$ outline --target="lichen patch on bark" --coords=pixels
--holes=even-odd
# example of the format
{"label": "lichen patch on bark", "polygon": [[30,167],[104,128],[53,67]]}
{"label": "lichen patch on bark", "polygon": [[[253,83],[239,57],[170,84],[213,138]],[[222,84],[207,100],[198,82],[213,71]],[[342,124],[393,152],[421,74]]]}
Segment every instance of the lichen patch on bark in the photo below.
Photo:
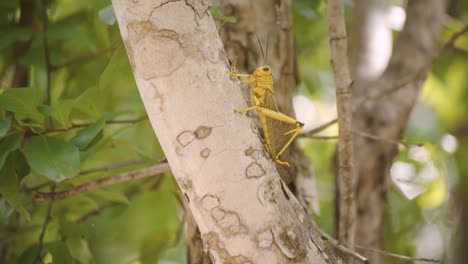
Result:
{"label": "lichen patch on bark", "polygon": [[168,76],[178,69],[185,62],[185,57],[182,49],[177,41],[167,36],[158,35],[154,34],[150,34],[142,39],[135,45],[134,54],[136,58],[135,62],[136,69],[136,73],[141,74],[144,79],[146,80],[159,77]]}
{"label": "lichen patch on bark", "polygon": [[203,209],[207,211],[211,211],[213,208],[218,207],[219,207],[220,203],[219,198],[218,198],[213,195],[205,195],[201,200],[201,204]]}
{"label": "lichen patch on bark", "polygon": [[259,186],[257,192],[257,196],[261,204],[265,205],[267,203],[276,203],[274,188],[274,182],[271,180],[267,180]]}
{"label": "lichen patch on bark", "polygon": [[178,135],[177,138],[178,143],[182,146],[185,147],[195,140],[196,136],[193,132],[189,131],[184,131]]}
{"label": "lichen patch on bark", "polygon": [[262,166],[256,162],[252,162],[246,169],[246,170],[245,174],[247,178],[258,178],[264,176],[266,173]]}
{"label": "lichen patch on bark", "polygon": [[273,237],[273,235],[270,229],[266,229],[258,233],[256,238],[258,247],[263,248],[267,248],[271,246],[274,240]]}
{"label": "lichen patch on bark", "polygon": [[211,152],[212,151],[208,148],[203,149],[200,153],[200,156],[205,159],[207,159],[209,156]]}
{"label": "lichen patch on bark", "polygon": [[242,234],[247,232],[247,228],[241,221],[239,216],[236,212],[223,209],[216,207],[211,210],[212,216],[218,226],[222,229],[223,233],[227,236],[232,236]]}
{"label": "lichen patch on bark", "polygon": [[194,134],[195,134],[197,139],[203,139],[207,137],[211,134],[212,130],[212,127],[204,126],[200,126],[195,130]]}
{"label": "lichen patch on bark", "polygon": [[303,258],[304,254],[304,249],[300,242],[299,237],[292,228],[277,225],[272,228],[274,238],[274,242],[285,256],[291,259],[296,258],[302,256]]}
{"label": "lichen patch on bark", "polygon": [[249,264],[254,263],[250,259],[246,257],[241,255],[231,256],[227,249],[226,249],[224,244],[221,242],[218,234],[214,232],[210,232],[203,235],[203,241],[205,242],[205,246],[208,250],[213,263],[238,264]]}

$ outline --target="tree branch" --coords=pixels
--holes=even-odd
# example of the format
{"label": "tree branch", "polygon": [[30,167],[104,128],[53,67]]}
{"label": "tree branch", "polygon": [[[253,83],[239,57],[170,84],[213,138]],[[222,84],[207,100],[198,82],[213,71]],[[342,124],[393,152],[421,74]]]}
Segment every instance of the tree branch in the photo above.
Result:
{"label": "tree branch", "polygon": [[76,58],[72,59],[69,60],[63,63],[55,65],[51,65],[51,70],[54,71],[58,70],[62,68],[67,67],[71,65],[82,63],[89,61],[108,52],[110,52],[114,51],[122,45],[118,43],[108,47],[104,48]]}
{"label": "tree branch", "polygon": [[37,202],[38,201],[47,201],[63,199],[96,189],[101,187],[113,185],[133,180],[140,179],[147,177],[153,176],[159,174],[170,171],[170,166],[166,163],[164,164],[160,164],[150,167],[129,172],[119,174],[109,177],[90,182],[61,192],[51,193],[35,192]]}
{"label": "tree branch", "polygon": [[46,105],[51,105],[51,67],[49,50],[48,45],[47,30],[48,32],[48,24],[47,5],[46,0],[41,0],[42,17],[43,33],[43,37],[44,55],[46,70]]}
{"label": "tree branch", "polygon": [[[119,202],[108,202],[100,205],[99,207],[92,210],[84,214],[76,220],[77,224],[85,221],[91,217],[98,215],[103,211],[118,205],[122,203]],[[138,194],[142,191],[142,188],[138,187],[132,189],[125,192],[125,196],[129,199]],[[162,182],[163,178],[164,177],[158,177],[155,182],[151,186],[148,190],[154,191],[158,189]]]}
{"label": "tree branch", "polygon": [[352,104],[351,100],[352,94],[352,82],[348,66],[347,43],[347,39],[344,16],[343,4],[342,0],[328,0],[328,7],[329,34],[332,57],[332,66],[334,73],[336,87],[338,122],[340,132],[338,146],[338,181],[339,203],[338,232],[338,241],[352,250],[354,246],[355,212],[354,188],[353,163],[352,120]]}
{"label": "tree branch", "polygon": [[328,234],[321,230],[320,230],[323,237],[338,250],[345,254],[349,255],[362,262],[363,263],[368,263],[368,259],[365,257],[356,252],[351,250],[338,242],[337,240]]}
{"label": "tree branch", "polygon": [[[43,242],[44,238],[47,227],[51,219],[51,215],[53,200],[50,200],[48,203],[47,210],[44,222],[42,226],[41,232],[38,241],[38,251],[34,262],[41,262],[42,264],[41,250],[42,252]],[[52,184],[50,190],[51,188],[51,194],[53,194],[55,189],[55,184]]]}
{"label": "tree branch", "polygon": [[[49,129],[42,133],[42,134],[46,134],[60,132],[65,132],[74,129],[86,127],[96,124],[94,123],[90,123],[76,124],[72,123],[71,127],[65,128]],[[134,124],[148,119],[147,116],[135,119],[123,120],[110,120],[106,121],[106,125],[113,124]]]}
{"label": "tree branch", "polygon": [[369,251],[371,252],[389,256],[392,257],[408,261],[419,261],[436,263],[440,262],[439,260],[435,259],[425,258],[411,257],[393,253],[384,251],[383,250],[365,247],[358,245],[354,246],[359,249]]}
{"label": "tree branch", "polygon": [[[144,163],[144,160],[138,159],[133,159],[131,160],[121,161],[113,163],[107,164],[106,165],[90,169],[81,171],[79,175],[83,175],[98,172],[105,171],[125,166],[130,165],[132,165]],[[49,181],[33,186],[29,187],[25,186],[22,187],[22,191],[27,192],[33,192],[50,185],[55,183],[53,182]],[[166,161],[159,161],[159,163],[164,163],[168,161]]]}

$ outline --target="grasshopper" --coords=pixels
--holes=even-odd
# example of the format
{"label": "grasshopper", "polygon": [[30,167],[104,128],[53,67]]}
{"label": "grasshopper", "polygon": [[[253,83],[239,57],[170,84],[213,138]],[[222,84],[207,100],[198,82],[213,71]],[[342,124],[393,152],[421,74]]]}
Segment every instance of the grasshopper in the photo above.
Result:
{"label": "grasshopper", "polygon": [[253,106],[234,111],[238,113],[245,113],[256,109],[262,127],[264,140],[266,148],[270,155],[277,165],[277,169],[282,178],[288,183],[291,181],[295,173],[295,168],[288,161],[290,158],[287,149],[303,128],[304,124],[280,112],[278,109],[274,96],[273,84],[274,82],[271,69],[268,65],[264,64],[256,69],[252,74],[240,74],[227,71],[231,76],[245,78],[249,78],[241,83],[244,84],[253,84],[252,93],[252,98]]}

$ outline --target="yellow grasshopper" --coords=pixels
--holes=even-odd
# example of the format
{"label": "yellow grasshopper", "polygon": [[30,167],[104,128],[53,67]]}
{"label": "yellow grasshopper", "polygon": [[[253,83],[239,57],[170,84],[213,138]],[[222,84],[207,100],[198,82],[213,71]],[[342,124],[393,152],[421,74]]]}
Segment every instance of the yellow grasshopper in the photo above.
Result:
{"label": "yellow grasshopper", "polygon": [[276,162],[278,171],[282,178],[288,183],[291,181],[295,173],[295,168],[288,162],[290,159],[287,149],[303,128],[304,124],[284,114],[279,111],[274,97],[273,82],[274,84],[271,68],[266,64],[256,69],[253,74],[242,74],[234,73],[230,71],[228,72],[231,76],[249,78],[241,83],[244,84],[253,84],[252,93],[252,98],[253,106],[239,110],[235,110],[235,112],[244,113],[252,110],[256,110],[263,130],[263,138],[267,149],[272,159]]}

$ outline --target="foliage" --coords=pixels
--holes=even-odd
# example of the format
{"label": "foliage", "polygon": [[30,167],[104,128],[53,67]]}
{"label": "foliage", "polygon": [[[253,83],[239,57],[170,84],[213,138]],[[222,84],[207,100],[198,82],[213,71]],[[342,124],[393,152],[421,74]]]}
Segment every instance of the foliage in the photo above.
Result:
{"label": "foliage", "polygon": [[[27,26],[18,26],[20,1],[7,0],[1,2],[0,29],[0,70],[2,87],[0,91],[0,224],[1,250],[8,255],[0,257],[0,262],[15,263],[33,263],[42,247],[42,260],[46,263],[127,263],[131,262],[152,263],[160,256],[176,260],[185,255],[182,247],[175,247],[176,234],[180,228],[178,216],[179,206],[175,196],[175,185],[170,177],[154,178],[99,189],[52,202],[50,216],[47,209],[49,202],[36,200],[35,192],[63,191],[75,186],[107,176],[155,164],[163,155],[142,105],[116,23],[112,23],[112,8],[109,12],[110,1],[93,1],[81,2],[64,0],[51,2],[47,4],[48,30],[44,35],[40,1],[30,1],[30,6],[34,11],[33,21]],[[14,79],[15,63],[25,68],[29,77],[21,87],[16,86]],[[50,65],[45,62],[44,39],[48,45]],[[50,217],[42,242],[39,239],[44,223]],[[129,164],[104,170],[99,167],[122,163]],[[166,254],[165,249],[178,248],[178,254]],[[50,87],[51,103],[47,105],[48,88]],[[17,51],[22,44],[24,50]],[[48,81],[47,70],[51,74]],[[37,185],[37,190],[31,191]]]}

